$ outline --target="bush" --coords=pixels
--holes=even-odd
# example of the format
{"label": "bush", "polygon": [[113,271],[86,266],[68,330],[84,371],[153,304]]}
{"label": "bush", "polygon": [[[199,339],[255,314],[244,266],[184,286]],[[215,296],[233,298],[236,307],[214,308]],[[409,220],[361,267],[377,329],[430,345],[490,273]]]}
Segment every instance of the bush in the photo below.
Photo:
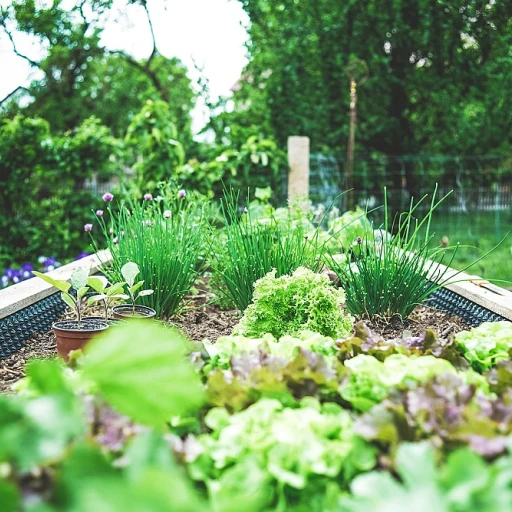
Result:
{"label": "bush", "polygon": [[93,118],[87,120],[75,130],[60,137],[51,136],[47,121],[17,116],[11,120],[5,120],[0,126],[0,227],[2,234],[0,249],[0,267],[14,264],[21,253],[25,261],[34,261],[42,254],[55,254],[62,259],[73,257],[85,248],[82,234],[83,218],[92,207],[99,206],[98,200],[88,191],[83,189],[84,180],[96,174],[99,180],[106,179],[114,173],[115,162],[110,158],[117,152],[117,141],[110,136],[109,130]]}
{"label": "bush", "polygon": [[344,313],[342,308],[344,304],[345,295],[342,289],[337,289],[332,286],[327,276],[315,273],[301,266],[291,275],[286,275],[276,278],[275,269],[254,284],[254,301],[246,310],[236,330],[241,335],[258,337],[268,332],[277,338],[282,336],[296,334],[304,330],[313,331],[334,338],[338,338],[348,335],[352,326],[352,318]]}

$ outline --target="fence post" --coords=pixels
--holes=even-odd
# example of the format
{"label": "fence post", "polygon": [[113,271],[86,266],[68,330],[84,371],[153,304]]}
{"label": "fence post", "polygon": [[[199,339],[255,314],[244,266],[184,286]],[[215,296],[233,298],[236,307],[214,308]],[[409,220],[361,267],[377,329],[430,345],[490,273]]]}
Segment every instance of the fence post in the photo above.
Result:
{"label": "fence post", "polygon": [[309,193],[309,154],[310,141],[308,137],[298,136],[290,136],[287,141],[288,159],[290,170],[288,177],[288,199],[291,200],[299,196],[308,197]]}

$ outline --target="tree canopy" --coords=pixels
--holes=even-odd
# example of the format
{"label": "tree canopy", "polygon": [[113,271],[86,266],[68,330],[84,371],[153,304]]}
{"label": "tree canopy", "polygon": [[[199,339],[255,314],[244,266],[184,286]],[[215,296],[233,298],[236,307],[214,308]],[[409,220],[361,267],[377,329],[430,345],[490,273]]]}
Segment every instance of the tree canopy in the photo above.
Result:
{"label": "tree canopy", "polygon": [[[195,96],[185,66],[176,58],[167,58],[159,53],[146,0],[127,0],[127,3],[138,3],[145,11],[152,38],[152,51],[146,59],[137,60],[124,51],[113,51],[101,45],[101,36],[106,24],[112,17],[113,0],[74,0],[70,2],[56,0],[47,6],[34,0],[19,0],[0,10],[0,25],[11,41],[14,51],[42,73],[42,79],[34,80],[24,91],[30,100],[21,102],[19,92],[2,103],[4,117],[12,117],[21,112],[28,116],[45,118],[53,131],[60,133],[75,128],[91,116],[95,116],[111,129],[114,135],[123,136],[131,120],[148,99],[163,100],[169,104],[172,120],[178,129],[182,143],[189,148],[192,143],[190,110],[194,107]],[[39,61],[18,51],[16,36],[20,31],[35,38],[46,51]]]}
{"label": "tree canopy", "polygon": [[369,69],[368,79],[358,92],[358,151],[376,151],[391,155],[430,153],[459,154],[478,154],[509,150],[512,132],[512,53],[512,2],[501,0],[364,0],[341,2],[325,0],[239,0],[250,19],[248,48],[250,60],[235,94],[235,107],[232,113],[224,114],[216,132],[225,134],[230,123],[234,121],[251,133],[256,127],[283,145],[290,134],[308,135],[314,149],[339,149],[345,146],[348,134],[349,81],[345,73],[346,66],[355,58],[365,60]]}

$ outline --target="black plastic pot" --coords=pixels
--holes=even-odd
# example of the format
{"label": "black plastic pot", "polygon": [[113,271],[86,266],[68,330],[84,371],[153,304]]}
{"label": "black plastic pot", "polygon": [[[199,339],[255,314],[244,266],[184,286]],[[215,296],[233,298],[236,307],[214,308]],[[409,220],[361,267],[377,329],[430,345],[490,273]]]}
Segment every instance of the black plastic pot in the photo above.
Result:
{"label": "black plastic pot", "polygon": [[89,319],[91,320],[95,320],[99,321],[106,322],[112,327],[123,325],[127,322],[126,321],[118,318],[108,317],[107,321],[104,316],[87,316],[82,318],[85,320]]}
{"label": "black plastic pot", "polygon": [[113,306],[112,311],[113,317],[116,319],[126,320],[133,319],[141,319],[152,320],[156,315],[156,311],[153,309],[145,306],[139,305],[135,305],[135,309],[132,304],[125,304],[121,305]]}

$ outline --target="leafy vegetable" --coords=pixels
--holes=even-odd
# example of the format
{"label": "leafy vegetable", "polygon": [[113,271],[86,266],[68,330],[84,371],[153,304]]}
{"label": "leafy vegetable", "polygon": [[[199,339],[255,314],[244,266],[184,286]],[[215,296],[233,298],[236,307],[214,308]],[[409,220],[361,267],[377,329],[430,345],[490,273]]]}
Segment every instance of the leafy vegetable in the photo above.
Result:
{"label": "leafy vegetable", "polygon": [[465,383],[460,377],[446,372],[414,388],[391,395],[356,421],[354,429],[364,438],[387,445],[393,450],[400,441],[410,441],[431,439],[438,448],[467,444],[481,455],[495,457],[504,451],[506,446],[502,439],[512,433],[512,395],[507,394],[502,397],[485,396],[477,392],[475,385]]}
{"label": "leafy vegetable", "polygon": [[[367,411],[374,405],[381,402],[393,388],[407,388],[408,383],[424,382],[434,376],[446,373],[456,374],[457,372],[451,363],[445,360],[431,356],[408,357],[402,354],[392,354],[382,362],[372,356],[366,355],[360,355],[348,360],[344,363],[352,372],[348,379],[342,384],[340,390],[341,396],[358,410]],[[461,373],[468,382],[476,382],[485,389],[487,388],[485,380],[470,372]]]}
{"label": "leafy vegetable", "polygon": [[439,339],[432,330],[428,330],[417,336],[411,336],[405,333],[401,338],[390,339],[386,340],[372,332],[362,320],[353,325],[355,333],[353,337],[335,342],[338,349],[338,357],[342,360],[348,359],[360,354],[372,355],[379,360],[383,360],[390,355],[395,353],[409,355],[430,355],[447,360],[453,364],[456,369],[461,370],[468,368],[468,363],[453,340]]}
{"label": "leafy vegetable", "polygon": [[512,322],[504,321],[498,322],[486,322],[477,327],[470,330],[460,332],[455,335],[455,340],[474,369],[481,372],[493,367],[498,361],[511,359],[510,352],[512,348]]}
{"label": "leafy vegetable", "polygon": [[357,248],[357,238],[365,239],[373,234],[373,228],[364,211],[359,207],[352,211],[347,211],[340,216],[329,219],[328,228],[333,235],[333,240],[338,241],[342,249],[346,251],[352,248]]}
{"label": "leafy vegetable", "polygon": [[405,443],[399,446],[397,456],[396,470],[402,482],[397,481],[388,472],[376,471],[356,477],[350,487],[354,497],[342,500],[340,510],[344,512],[390,512],[426,512],[430,511],[443,512],[498,512],[509,509],[512,502],[512,473],[510,469],[512,461],[510,457],[499,460],[492,465],[487,465],[479,456],[467,449],[461,449],[449,455],[444,465],[437,467],[434,450],[429,443]]}
{"label": "leafy vegetable", "polygon": [[182,413],[191,407],[195,407],[201,404],[203,395],[199,378],[190,365],[184,363],[183,356],[185,345],[184,339],[178,331],[166,329],[152,323],[148,325],[131,323],[129,326],[123,326],[90,343],[87,348],[87,356],[82,363],[82,371],[87,378],[91,379],[112,406],[137,421],[149,425],[162,427],[171,416]]}
{"label": "leafy vegetable", "polygon": [[325,357],[306,350],[300,349],[296,356],[289,360],[279,357],[268,355],[261,351],[241,354],[231,358],[230,365],[231,369],[227,371],[218,370],[208,374],[206,389],[207,402],[214,406],[222,406],[231,411],[240,411],[263,397],[270,397],[280,400],[283,405],[296,406],[296,400],[309,395],[326,401],[329,397],[336,397],[339,376],[343,369],[339,363],[334,367]]}
{"label": "leafy vegetable", "polygon": [[336,347],[333,339],[314,332],[304,331],[295,336],[284,336],[277,340],[270,334],[265,334],[260,338],[256,337],[252,338],[239,335],[221,336],[214,344],[206,340],[202,343],[210,357],[212,366],[220,366],[225,368],[229,368],[229,363],[232,356],[261,351],[269,355],[279,357],[287,360],[291,359],[298,353],[299,349],[309,350],[313,352],[329,356],[336,356]]}
{"label": "leafy vegetable", "polygon": [[[204,481],[217,489],[224,484],[222,478],[226,471],[231,471],[239,465],[256,467],[268,475],[267,492],[268,506],[277,500],[281,505],[280,510],[293,501],[293,497],[299,497],[301,504],[308,501],[308,495],[324,495],[329,478],[344,478],[358,472],[372,468],[375,463],[374,450],[354,436],[351,427],[352,421],[348,413],[335,404],[320,405],[314,398],[304,398],[299,409],[286,408],[277,400],[263,399],[242,412],[229,416],[224,408],[212,409],[205,418],[205,423],[213,431],[198,438],[205,451],[190,466],[190,472],[195,479]],[[302,490],[298,496],[295,490]]]}
{"label": "leafy vegetable", "polygon": [[253,302],[246,310],[239,324],[235,329],[237,333],[249,336],[260,336],[267,332],[278,338],[286,334],[294,335],[303,330],[315,331],[325,336],[336,338],[345,336],[349,333],[352,326],[352,318],[343,312],[344,296],[343,290],[334,288],[326,275],[316,273],[301,266],[290,275],[285,275],[276,278],[276,271],[269,272],[266,276],[255,282]]}

